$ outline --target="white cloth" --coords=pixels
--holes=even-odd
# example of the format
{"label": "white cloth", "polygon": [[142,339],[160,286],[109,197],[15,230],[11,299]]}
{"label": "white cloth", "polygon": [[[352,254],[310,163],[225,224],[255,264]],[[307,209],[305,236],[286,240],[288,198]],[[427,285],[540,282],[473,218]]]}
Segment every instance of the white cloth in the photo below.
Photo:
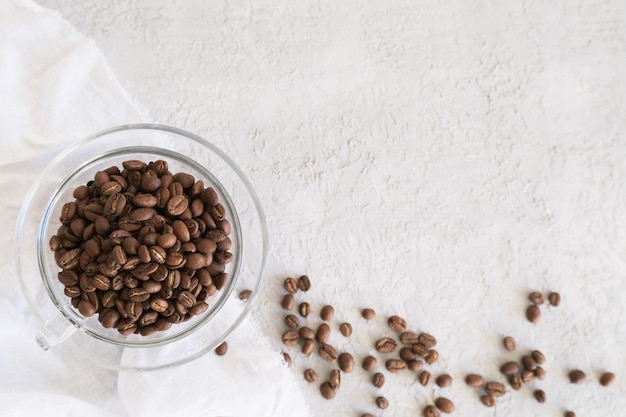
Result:
{"label": "white cloth", "polygon": [[229,338],[230,349],[226,356],[220,357],[211,353],[189,364],[172,369],[145,373],[120,373],[101,368],[58,347],[47,353],[38,348],[34,338],[37,325],[20,291],[13,257],[15,244],[13,232],[22,200],[43,165],[61,149],[73,141],[103,128],[126,123],[150,120],[145,111],[124,92],[97,47],[54,13],[38,6],[29,0],[3,0],[0,5],[0,194],[3,207],[1,222],[6,229],[0,236],[0,254],[4,269],[0,282],[0,413],[7,416],[49,415],[109,417],[114,416],[242,416],[309,415],[292,375],[282,363],[280,352],[269,348],[248,318]]}

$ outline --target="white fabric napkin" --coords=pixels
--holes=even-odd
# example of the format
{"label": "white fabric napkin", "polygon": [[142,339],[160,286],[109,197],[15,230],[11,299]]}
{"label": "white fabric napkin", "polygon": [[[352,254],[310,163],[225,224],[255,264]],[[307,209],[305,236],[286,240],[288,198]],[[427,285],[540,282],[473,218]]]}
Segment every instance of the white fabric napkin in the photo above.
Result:
{"label": "white fabric napkin", "polygon": [[4,268],[0,284],[0,414],[10,416],[52,415],[105,417],[114,416],[274,416],[279,415],[310,416],[293,376],[282,363],[280,353],[268,347],[249,318],[229,337],[230,350],[224,358],[210,353],[189,364],[172,369],[142,373],[120,373],[101,368],[59,347],[44,353],[37,345],[34,338],[38,325],[34,319],[19,288],[13,256],[16,244],[13,234],[21,204],[27,191],[43,166],[69,143],[95,131],[115,125],[149,120],[147,113],[125,93],[97,48],[55,13],[40,7],[29,0],[3,0],[0,4],[0,192],[3,207],[1,213],[0,254]]}

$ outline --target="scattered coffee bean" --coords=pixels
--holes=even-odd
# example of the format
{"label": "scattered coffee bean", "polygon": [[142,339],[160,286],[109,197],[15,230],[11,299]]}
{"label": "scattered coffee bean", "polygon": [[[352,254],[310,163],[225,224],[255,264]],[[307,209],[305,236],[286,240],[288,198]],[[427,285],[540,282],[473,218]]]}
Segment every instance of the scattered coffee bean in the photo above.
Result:
{"label": "scattered coffee bean", "polygon": [[411,371],[412,372],[418,372],[422,370],[423,366],[423,362],[420,360],[414,360],[407,362],[407,369]]}
{"label": "scattered coffee bean", "polygon": [[331,321],[334,315],[334,309],[333,307],[329,305],[325,305],[321,310],[320,317],[325,321]]}
{"label": "scattered coffee bean", "polygon": [[431,375],[429,371],[425,370],[423,371],[422,371],[418,377],[418,380],[421,385],[425,387],[426,386],[430,383]]}
{"label": "scattered coffee bean", "polygon": [[536,305],[531,305],[527,308],[526,313],[527,320],[533,323],[535,323],[539,322],[541,316],[541,312],[538,306]]}
{"label": "scattered coffee bean", "polygon": [[585,381],[586,377],[585,373],[581,370],[571,370],[568,375],[570,382],[575,384],[579,384]]}
{"label": "scattered coffee bean", "polygon": [[312,339],[305,339],[302,345],[301,352],[303,354],[307,356],[311,354],[314,351],[315,347],[315,341]]}
{"label": "scattered coffee bean", "polygon": [[454,412],[455,408],[455,407],[454,403],[450,400],[444,397],[440,397],[435,400],[435,405],[438,409],[447,414]]}
{"label": "scattered coffee bean", "polygon": [[409,331],[405,331],[400,334],[400,340],[403,344],[407,345],[411,345],[418,342],[418,336],[415,332]]}
{"label": "scattered coffee bean", "polygon": [[389,404],[389,403],[388,399],[383,396],[378,396],[375,401],[378,408],[380,409],[384,409],[388,408]]}
{"label": "scattered coffee bean", "polygon": [[423,417],[440,417],[440,413],[438,409],[433,405],[429,405],[425,407],[423,411]]}
{"label": "scattered coffee bean", "polygon": [[439,356],[438,352],[435,350],[433,349],[429,351],[425,358],[426,363],[431,364],[432,364],[438,360]]}
{"label": "scattered coffee bean", "polygon": [[538,350],[533,350],[531,354],[531,356],[537,364],[541,365],[545,363],[546,360],[544,355],[543,354],[543,353]]}
{"label": "scattered coffee bean", "polygon": [[401,359],[408,363],[416,358],[416,355],[411,348],[406,347],[402,347],[400,351],[399,355]]}
{"label": "scattered coffee bean", "polygon": [[325,343],[328,341],[330,333],[330,326],[326,323],[321,323],[316,333],[315,339],[320,343]]}
{"label": "scattered coffee bean", "polygon": [[372,378],[372,383],[375,387],[380,388],[384,385],[385,381],[385,377],[382,373],[378,372],[374,374]]}
{"label": "scattered coffee bean", "polygon": [[303,275],[298,278],[298,287],[300,291],[307,292],[311,287],[311,283],[309,278],[307,275]]}
{"label": "scattered coffee bean", "polygon": [[328,381],[326,381],[320,385],[320,392],[323,398],[327,399],[328,400],[333,399],[336,395],[336,391],[332,387]]}
{"label": "scattered coffee bean", "polygon": [[248,289],[241,291],[238,296],[240,300],[245,301],[247,301],[250,297],[252,293],[252,291]]}
{"label": "scattered coffee bean", "polygon": [[324,360],[328,362],[331,362],[337,359],[338,355],[338,352],[333,346],[323,343],[319,345],[318,352],[320,357]]}
{"label": "scattered coffee bean", "polygon": [[521,376],[522,382],[525,383],[529,383],[533,381],[535,377],[535,372],[532,370],[526,369],[522,372]]}
{"label": "scattered coffee bean", "polygon": [[503,339],[503,344],[506,350],[510,352],[512,352],[514,351],[516,347],[516,343],[513,337],[509,336],[508,336]]}
{"label": "scattered coffee bean", "polygon": [[387,337],[385,337],[380,339],[375,342],[375,347],[378,352],[385,353],[389,353],[395,351],[397,347],[397,343],[394,339]]}
{"label": "scattered coffee bean", "polygon": [[542,305],[545,301],[543,294],[539,292],[535,291],[535,292],[530,293],[528,298],[533,304],[538,305]]}
{"label": "scattered coffee bean", "polygon": [[298,331],[299,335],[302,339],[315,339],[316,337],[316,333],[310,328],[306,326],[302,326]]}
{"label": "scattered coffee bean", "polygon": [[477,374],[468,374],[465,379],[466,384],[471,387],[479,387],[483,385],[484,381],[483,377]]}
{"label": "scattered coffee bean", "polygon": [[520,376],[518,375],[513,375],[509,377],[509,383],[513,390],[517,391],[521,389],[523,382]]}
{"label": "scattered coffee bean", "polygon": [[290,314],[285,317],[285,323],[288,327],[293,328],[298,328],[299,324],[299,318],[296,316],[292,314]]}
{"label": "scattered coffee bean", "polygon": [[304,378],[307,382],[311,383],[316,381],[318,376],[315,370],[308,368],[310,369],[305,370],[304,373]]}
{"label": "scattered coffee bean", "polygon": [[412,349],[416,355],[420,356],[425,358],[428,354],[429,353],[429,349],[427,347],[420,343],[416,343],[412,345]]}
{"label": "scattered coffee bean", "polygon": [[564,413],[564,417],[576,417],[576,414],[572,411],[567,411]]}
{"label": "scattered coffee bean", "polygon": [[305,318],[310,314],[310,307],[309,303],[305,302],[301,302],[298,307],[298,311],[301,316]]}
{"label": "scattered coffee bean", "polygon": [[282,352],[283,360],[287,367],[291,367],[292,365],[292,359],[290,355],[286,352]]}
{"label": "scattered coffee bean", "polygon": [[526,370],[532,370],[536,369],[537,365],[537,363],[534,358],[530,355],[524,355],[521,359],[522,364]]}
{"label": "scattered coffee bean", "polygon": [[559,293],[557,292],[551,292],[548,297],[548,298],[550,305],[554,306],[555,307],[559,306],[561,301],[561,297]]}
{"label": "scattered coffee bean", "polygon": [[373,309],[369,308],[364,308],[366,309],[363,309],[361,314],[363,318],[364,318],[367,320],[371,320],[375,318],[376,314],[376,313]]}
{"label": "scattered coffee bean", "polygon": [[328,381],[330,385],[334,390],[338,390],[340,386],[341,380],[341,374],[339,370],[338,369],[334,369],[330,371],[329,377],[329,381]]}
{"label": "scattered coffee bean", "polygon": [[396,315],[394,315],[389,317],[387,322],[389,327],[393,330],[399,333],[404,332],[406,329],[407,325],[406,320]]}
{"label": "scattered coffee bean", "polygon": [[282,308],[286,310],[290,310],[293,308],[295,301],[294,297],[290,294],[286,294],[282,299],[281,304]]}
{"label": "scattered coffee bean", "polygon": [[283,333],[282,337],[282,341],[285,346],[291,347],[297,345],[300,339],[299,333],[294,330],[288,330]]}
{"label": "scattered coffee bean", "polygon": [[298,290],[298,285],[297,281],[293,278],[289,277],[284,280],[283,285],[284,289],[290,294],[296,294]]}
{"label": "scattered coffee bean", "polygon": [[546,394],[543,390],[539,389],[537,390],[535,390],[533,394],[536,400],[540,403],[544,403],[546,400]]}
{"label": "scattered coffee bean", "polygon": [[431,348],[435,347],[437,342],[435,337],[427,333],[423,332],[418,336],[418,342],[427,347],[427,348]]}
{"label": "scattered coffee bean", "polygon": [[540,380],[544,380],[546,373],[542,366],[537,366],[537,367],[534,372],[536,378]]}
{"label": "scattered coffee bean", "polygon": [[388,371],[394,373],[400,373],[406,369],[406,364],[403,360],[397,359],[389,359],[385,362],[385,366]]}
{"label": "scattered coffee bean", "polygon": [[490,395],[494,397],[499,397],[505,394],[506,393],[506,389],[504,385],[502,383],[494,381],[490,381],[492,382],[487,382],[485,385],[485,391]]}
{"label": "scattered coffee bean", "polygon": [[439,387],[443,388],[450,387],[452,384],[453,378],[448,374],[441,374],[443,375],[439,375],[436,379],[435,382]]}
{"label": "scattered coffee bean", "polygon": [[364,358],[362,364],[362,368],[367,371],[371,371],[376,367],[377,363],[377,359],[373,356],[369,355]]}
{"label": "scattered coffee bean", "polygon": [[495,398],[492,396],[488,394],[480,396],[480,400],[484,406],[485,405],[487,407],[494,407],[496,402]]}
{"label": "scattered coffee bean", "polygon": [[354,367],[354,359],[352,355],[344,352],[345,353],[341,353],[337,359],[340,368],[343,372],[348,373],[352,372],[352,371]]}
{"label": "scattered coffee bean", "polygon": [[215,348],[215,353],[219,356],[223,356],[227,353],[228,349],[228,345],[226,341],[223,342]]}
{"label": "scattered coffee bean", "polygon": [[353,330],[351,324],[346,322],[345,322],[340,325],[340,330],[341,334],[345,337],[349,337],[352,333]]}
{"label": "scattered coffee bean", "polygon": [[605,372],[600,376],[599,381],[600,384],[605,387],[609,386],[614,382],[615,378],[615,374],[611,372]]}

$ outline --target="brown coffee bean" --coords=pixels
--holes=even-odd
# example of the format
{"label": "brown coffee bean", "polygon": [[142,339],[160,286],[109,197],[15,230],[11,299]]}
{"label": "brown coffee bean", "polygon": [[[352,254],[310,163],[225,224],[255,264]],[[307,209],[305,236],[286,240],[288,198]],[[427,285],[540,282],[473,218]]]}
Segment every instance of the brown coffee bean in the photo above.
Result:
{"label": "brown coffee bean", "polygon": [[285,324],[289,327],[294,329],[299,327],[299,321],[298,317],[292,314],[290,314],[285,317]]}
{"label": "brown coffee bean", "polygon": [[331,321],[334,315],[334,309],[333,307],[329,305],[325,305],[321,310],[320,317],[325,321]]}
{"label": "brown coffee bean", "polygon": [[328,381],[331,387],[336,390],[340,387],[341,379],[341,374],[339,370],[338,369],[334,369],[330,371],[329,377],[329,381]]}
{"label": "brown coffee bean", "polygon": [[292,365],[292,359],[290,355],[286,352],[282,352],[283,361],[287,367],[291,367]]}
{"label": "brown coffee bean", "polygon": [[394,339],[387,337],[385,337],[380,339],[375,342],[375,347],[378,352],[385,353],[389,353],[395,351],[397,347],[397,343]]}
{"label": "brown coffee bean", "polygon": [[345,337],[349,337],[352,333],[353,330],[351,324],[346,322],[345,322],[340,325],[340,330],[341,334]]}
{"label": "brown coffee bean", "polygon": [[427,348],[431,348],[435,347],[437,342],[435,337],[427,333],[423,332],[418,336],[418,342],[427,347]]}
{"label": "brown coffee bean", "polygon": [[366,309],[363,309],[361,314],[363,318],[364,318],[367,320],[371,320],[375,318],[376,314],[376,313],[373,309],[369,308],[364,308]]}
{"label": "brown coffee bean", "polygon": [[536,366],[538,367],[534,370],[535,377],[540,380],[543,380],[545,377],[546,373],[544,369],[540,366]]}
{"label": "brown coffee bean", "polygon": [[406,330],[407,326],[406,320],[396,315],[394,315],[389,317],[387,323],[390,328],[395,331],[399,333],[403,332]]}
{"label": "brown coffee bean", "polygon": [[188,291],[182,291],[177,297],[178,302],[187,308],[191,308],[196,302],[196,300],[192,293]]}
{"label": "brown coffee bean", "polygon": [[132,171],[140,171],[146,168],[146,164],[142,161],[138,160],[129,160],[122,162],[122,166],[127,170]]}
{"label": "brown coffee bean", "polygon": [[505,394],[506,393],[506,389],[504,385],[503,384],[499,382],[491,381],[492,382],[487,382],[485,385],[485,391],[490,395],[494,397],[499,397]]}
{"label": "brown coffee bean", "polygon": [[285,346],[294,346],[298,344],[300,337],[298,333],[294,330],[288,330],[283,333],[282,337],[282,341]]}
{"label": "brown coffee bean", "polygon": [[503,340],[503,344],[506,350],[510,352],[512,352],[514,351],[516,347],[516,343],[513,337],[509,336],[506,336]]}
{"label": "brown coffee bean", "polygon": [[484,395],[483,394],[480,398],[480,401],[487,407],[494,407],[496,402],[495,398],[492,396],[488,394]]}
{"label": "brown coffee bean", "polygon": [[526,370],[532,370],[536,369],[537,365],[537,364],[534,358],[530,355],[524,355],[521,359],[522,364]]}
{"label": "brown coffee bean", "polygon": [[[141,304],[133,303],[128,303],[131,304],[137,304],[137,308],[140,315],[139,319],[138,320],[138,324],[141,326],[147,326],[152,324],[156,322],[159,316],[158,312],[152,311],[147,311],[143,312],[143,314],[140,312],[142,308]],[[130,315],[129,313],[129,317],[130,319]]]}
{"label": "brown coffee bean", "polygon": [[531,354],[532,357],[537,364],[541,365],[545,363],[545,357],[542,352],[541,352],[537,350],[533,350]]}
{"label": "brown coffee bean", "polygon": [[298,278],[298,287],[300,291],[307,292],[311,287],[311,283],[309,278],[307,275],[303,275]]}
{"label": "brown coffee bean", "polygon": [[362,368],[367,371],[371,371],[376,367],[377,363],[377,359],[373,356],[369,355],[364,358],[362,364]]}
{"label": "brown coffee bean", "polygon": [[102,304],[104,308],[110,308],[115,306],[115,301],[117,298],[117,292],[113,290],[112,290],[105,292],[102,296]]}
{"label": "brown coffee bean", "polygon": [[418,342],[418,337],[417,333],[410,331],[405,331],[400,334],[400,340],[403,344],[407,345],[411,345]]}
{"label": "brown coffee bean", "polygon": [[425,358],[426,363],[431,364],[432,364],[438,360],[439,356],[438,352],[435,350],[433,349],[429,351]]}
{"label": "brown coffee bean", "polygon": [[455,408],[455,407],[454,403],[450,400],[444,397],[440,397],[435,400],[435,405],[438,409],[447,414],[454,412]]}
{"label": "brown coffee bean", "polygon": [[568,376],[570,380],[570,382],[575,384],[579,384],[585,381],[586,377],[585,373],[581,370],[576,369],[578,370],[573,370],[569,372]]}
{"label": "brown coffee bean", "polygon": [[556,307],[560,305],[561,299],[561,297],[559,293],[557,292],[551,292],[548,297],[549,302],[552,306]]}
{"label": "brown coffee bean", "polygon": [[425,370],[423,371],[422,371],[418,377],[418,380],[421,385],[425,387],[430,383],[431,375],[429,371]]}
{"label": "brown coffee bean", "polygon": [[544,403],[546,400],[546,394],[543,390],[539,389],[537,390],[535,390],[533,394],[536,400],[540,403]]}
{"label": "brown coffee bean", "polygon": [[305,370],[304,373],[304,378],[307,382],[311,383],[316,381],[318,376],[315,370],[308,368],[310,369]]}
{"label": "brown coffee bean", "polygon": [[404,347],[400,349],[400,351],[399,355],[401,359],[408,363],[416,358],[416,354],[411,350],[413,349],[406,347]]}
{"label": "brown coffee bean", "polygon": [[323,343],[319,345],[318,352],[319,356],[324,360],[328,362],[331,362],[337,359],[338,355],[338,352],[333,346]]}
{"label": "brown coffee bean", "polygon": [[182,214],[188,207],[189,201],[185,195],[173,195],[167,203],[166,208],[167,213],[172,216],[178,216]]}
{"label": "brown coffee bean", "polygon": [[344,352],[339,355],[337,359],[338,360],[338,364],[340,368],[343,372],[348,373],[352,372],[352,371],[354,367],[354,360],[353,356],[349,353]]}
{"label": "brown coffee bean", "polygon": [[167,300],[158,297],[154,299],[153,299],[150,304],[150,308],[155,311],[161,313],[165,311],[168,307],[168,303]]}
{"label": "brown coffee bean", "polygon": [[520,376],[518,375],[513,375],[509,377],[509,383],[512,388],[516,391],[520,390],[522,386],[523,382]]}
{"label": "brown coffee bean", "polygon": [[310,307],[309,303],[305,302],[301,302],[298,307],[298,311],[301,316],[305,318],[310,314]]}
{"label": "brown coffee bean", "polygon": [[104,328],[115,328],[119,322],[121,318],[120,312],[115,309],[111,309],[102,315],[102,319],[101,322]]}
{"label": "brown coffee bean", "polygon": [[330,326],[326,323],[321,323],[316,333],[315,339],[320,343],[325,343],[328,341],[330,333]]}
{"label": "brown coffee bean", "polygon": [[566,411],[564,415],[564,417],[576,417],[576,414],[572,411]]}
{"label": "brown coffee bean", "polygon": [[320,392],[323,398],[328,399],[326,400],[332,399],[336,396],[336,392],[332,387],[328,381],[326,381],[320,385]]}
{"label": "brown coffee bean", "polygon": [[378,408],[380,409],[384,409],[388,408],[389,404],[389,403],[388,399],[383,396],[378,396],[375,401]]}
{"label": "brown coffee bean", "polygon": [[424,358],[428,355],[429,351],[427,347],[420,343],[414,343],[411,348],[417,356],[424,357]]}
{"label": "brown coffee bean", "polygon": [[58,273],[58,279],[64,286],[69,287],[76,285],[78,282],[78,276],[74,271],[66,270],[62,270],[62,271]]}
{"label": "brown coffee bean", "polygon": [[315,347],[315,341],[312,339],[305,339],[302,346],[301,351],[304,355],[309,355],[314,351]]}
{"label": "brown coffee bean", "polygon": [[521,378],[523,383],[529,383],[533,381],[535,377],[535,375],[534,370],[525,369],[521,374]]}
{"label": "brown coffee bean", "polygon": [[215,353],[219,356],[223,356],[227,353],[228,349],[228,345],[226,341],[224,341],[215,348]]}
{"label": "brown coffee bean", "polygon": [[526,313],[527,320],[533,323],[538,323],[540,319],[541,315],[541,311],[537,305],[531,305],[527,308]]}
{"label": "brown coffee bean", "polygon": [[290,294],[296,294],[298,290],[298,288],[297,281],[293,278],[289,277],[284,280],[283,285],[284,289]]}
{"label": "brown coffee bean", "polygon": [[420,360],[412,360],[407,362],[407,369],[411,371],[412,372],[418,372],[422,370],[423,366],[423,362]]}
{"label": "brown coffee bean", "polygon": [[483,385],[484,381],[483,377],[477,374],[468,374],[465,379],[466,384],[471,387],[479,387]]}
{"label": "brown coffee bean", "polygon": [[147,300],[150,298],[150,294],[143,288],[139,287],[137,288],[132,288],[129,292],[129,296],[131,301],[136,302],[142,302]]}
{"label": "brown coffee bean", "polygon": [[538,305],[542,305],[545,301],[543,294],[542,294],[539,292],[535,291],[535,292],[530,293],[528,298],[533,304]]}
{"label": "brown coffee bean", "polygon": [[611,372],[605,372],[600,376],[599,381],[600,385],[604,386],[605,387],[610,386],[615,380],[615,374]]}
{"label": "brown coffee bean", "polygon": [[448,374],[442,374],[437,377],[435,381],[436,385],[437,385],[442,388],[450,387],[451,386],[453,381],[452,377]]}
{"label": "brown coffee bean", "polygon": [[96,312],[97,310],[95,306],[88,301],[83,300],[78,303],[78,309],[81,315],[85,317],[89,317],[93,316]]}
{"label": "brown coffee bean", "polygon": [[206,302],[202,301],[199,301],[194,304],[194,306],[188,309],[188,313],[192,316],[196,316],[201,314],[207,311],[209,306]]}
{"label": "brown coffee bean", "polygon": [[520,369],[518,363],[513,361],[509,361],[509,362],[504,363],[500,368],[501,373],[508,376],[513,375],[518,373]]}
{"label": "brown coffee bean", "polygon": [[282,308],[286,310],[290,310],[293,308],[295,301],[293,295],[289,294],[286,294],[282,299],[281,304]]}
{"label": "brown coffee bean", "polygon": [[378,372],[374,374],[372,378],[372,383],[375,387],[380,388],[384,385],[385,381],[385,377],[383,373]]}
{"label": "brown coffee bean", "polygon": [[433,405],[429,405],[425,407],[423,411],[423,417],[440,417],[440,413],[438,409]]}

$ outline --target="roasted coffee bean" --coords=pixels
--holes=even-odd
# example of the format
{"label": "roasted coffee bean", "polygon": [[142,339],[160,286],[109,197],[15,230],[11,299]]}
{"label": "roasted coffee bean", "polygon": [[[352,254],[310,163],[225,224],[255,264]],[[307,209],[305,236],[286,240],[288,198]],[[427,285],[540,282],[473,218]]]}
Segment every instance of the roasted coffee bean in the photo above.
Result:
{"label": "roasted coffee bean", "polygon": [[510,352],[512,352],[515,350],[516,346],[516,344],[514,338],[510,336],[508,336],[503,339],[503,344],[506,350]]}
{"label": "roasted coffee bean", "polygon": [[428,333],[422,332],[418,337],[418,342],[427,347],[427,348],[431,348],[435,347],[437,342],[435,337]]}
{"label": "roasted coffee bean", "polygon": [[201,314],[207,311],[209,306],[206,302],[202,301],[199,301],[195,303],[195,305],[190,308],[189,307],[188,313],[192,316],[196,316]]}
{"label": "roasted coffee bean", "polygon": [[428,353],[425,358],[426,363],[431,364],[432,364],[438,360],[439,356],[438,351],[431,349]]}
{"label": "roasted coffee bean", "polygon": [[501,373],[508,376],[516,374],[519,372],[519,365],[518,363],[513,361],[509,361],[509,362],[504,363],[500,368]]}
{"label": "roasted coffee bean", "polygon": [[523,382],[520,376],[518,375],[513,375],[509,377],[509,383],[512,388],[513,389],[517,391],[521,389]]}
{"label": "roasted coffee bean", "polygon": [[425,387],[429,384],[431,379],[431,375],[429,371],[425,370],[423,371],[422,371],[418,377],[418,380],[421,385]]}
{"label": "roasted coffee bean", "polygon": [[117,328],[120,333],[124,335],[127,335],[132,334],[137,330],[137,326],[135,322],[128,321],[128,319],[123,319],[119,321]]}
{"label": "roasted coffee bean", "polygon": [[480,401],[487,407],[494,407],[496,402],[495,398],[492,396],[488,394],[484,395],[483,394],[480,398]]}
{"label": "roasted coffee bean", "polygon": [[226,341],[224,341],[215,348],[215,353],[219,356],[223,356],[227,353],[228,349],[228,345]]}
{"label": "roasted coffee bean", "polygon": [[303,275],[298,278],[298,287],[300,291],[307,292],[311,287],[311,283],[309,278],[307,275]]}
{"label": "roasted coffee bean", "polygon": [[[299,334],[302,339],[308,339],[315,340],[316,338],[316,332],[310,328],[306,326],[304,326],[299,329]],[[325,343],[325,342],[326,341],[322,342]]]}
{"label": "roasted coffee bean", "polygon": [[293,308],[295,301],[293,295],[289,294],[286,294],[282,299],[281,304],[282,308],[286,310],[290,310]]}
{"label": "roasted coffee bean", "polygon": [[62,270],[62,271],[58,273],[58,279],[64,286],[69,287],[70,287],[77,284],[78,282],[78,276],[74,271],[66,270]]}
{"label": "roasted coffee bean", "polygon": [[553,306],[555,307],[560,305],[561,298],[559,293],[557,292],[551,292],[548,297],[549,303]]}
{"label": "roasted coffee bean", "polygon": [[429,351],[427,347],[420,343],[416,343],[411,346],[411,347],[414,353],[419,356],[424,358],[428,355]]}
{"label": "roasted coffee bean", "polygon": [[543,294],[542,294],[539,292],[536,291],[529,294],[529,299],[533,304],[538,305],[542,305],[545,301]]}
{"label": "roasted coffee bean", "polygon": [[404,332],[406,329],[407,325],[406,320],[396,315],[394,315],[389,317],[387,322],[389,327],[393,330],[399,333]]}
{"label": "roasted coffee bean", "polygon": [[309,368],[304,371],[304,378],[307,382],[311,383],[316,381],[318,376],[315,370]]}
{"label": "roasted coffee bean", "polygon": [[289,327],[294,329],[299,327],[299,321],[298,317],[292,314],[290,314],[285,317],[285,324]]}
{"label": "roasted coffee bean", "polygon": [[117,298],[117,292],[112,290],[105,292],[102,296],[102,303],[103,307],[108,308],[114,307],[115,305],[115,301]]}
{"label": "roasted coffee bean", "polygon": [[324,360],[328,362],[331,362],[337,359],[338,355],[338,352],[333,346],[323,343],[319,345],[318,352],[320,357]]}
{"label": "roasted coffee bean", "polygon": [[63,269],[72,270],[77,268],[79,264],[79,260],[83,250],[79,248],[75,248],[62,253],[57,263]]}
{"label": "roasted coffee bean", "polygon": [[529,383],[533,381],[535,377],[535,375],[534,370],[526,369],[521,373],[521,378],[523,383]]}
{"label": "roasted coffee bean", "polygon": [[367,371],[371,371],[376,367],[377,363],[377,359],[373,356],[369,355],[364,358],[362,362],[362,368]]}
{"label": "roasted coffee bean", "polygon": [[452,377],[448,374],[442,374],[437,377],[435,381],[436,385],[437,385],[442,388],[445,388],[451,386],[453,381]]}
{"label": "roasted coffee bean", "polygon": [[328,381],[331,387],[336,390],[340,387],[341,379],[341,374],[339,370],[338,369],[334,369],[330,371],[329,377],[329,381]]}
{"label": "roasted coffee bean", "polygon": [[423,417],[440,417],[440,413],[438,409],[433,405],[429,405],[425,407],[423,411]]}
{"label": "roasted coffee bean", "polygon": [[435,400],[435,405],[438,409],[447,414],[453,413],[455,409],[455,407],[454,403],[450,400],[444,397],[440,397]]}
{"label": "roasted coffee bean", "polygon": [[407,369],[411,371],[412,372],[418,372],[422,370],[423,366],[423,362],[420,360],[412,360],[407,362]]}
{"label": "roasted coffee bean", "polygon": [[531,305],[527,308],[526,313],[526,317],[530,322],[535,323],[539,322],[541,316],[541,312],[538,306],[536,305]]}
{"label": "roasted coffee bean", "polygon": [[298,307],[298,311],[301,316],[305,318],[310,314],[310,307],[309,303],[305,302],[301,302]]}
{"label": "roasted coffee bean", "polygon": [[388,399],[383,396],[378,396],[375,401],[378,408],[380,409],[384,409],[388,408],[389,404],[389,403]]}
{"label": "roasted coffee bean", "polygon": [[504,385],[503,384],[499,382],[491,381],[492,382],[487,382],[485,385],[485,391],[490,395],[494,397],[499,397],[505,394],[506,393],[506,389]]}
{"label": "roasted coffee bean", "polygon": [[78,303],[78,309],[81,314],[86,317],[90,317],[94,315],[95,314],[97,310],[95,306],[88,301],[83,300]]}
{"label": "roasted coffee bean", "polygon": [[129,292],[129,296],[131,301],[136,302],[142,302],[147,300],[150,298],[150,294],[143,288],[141,287],[137,287],[139,288],[132,288]]}
{"label": "roasted coffee bean", "polygon": [[156,297],[158,298],[153,299],[150,304],[150,308],[155,311],[160,313],[165,311],[168,307],[168,303],[167,300],[160,298]]}
{"label": "roasted coffee bean", "polygon": [[522,364],[526,370],[532,370],[536,369],[537,365],[537,364],[534,358],[530,355],[524,355],[521,359]]}
{"label": "roasted coffee bean", "polygon": [[334,315],[334,309],[333,307],[329,305],[325,305],[321,310],[320,317],[325,321],[331,321]]}
{"label": "roasted coffee bean", "polygon": [[354,360],[353,356],[349,353],[344,352],[339,355],[337,359],[339,367],[343,372],[348,373],[352,372],[352,371],[354,367]]}
{"label": "roasted coffee bean", "polygon": [[418,342],[418,337],[417,333],[410,331],[405,331],[400,334],[400,340],[403,344],[407,345],[411,345]]}
{"label": "roasted coffee bean", "polygon": [[298,333],[294,330],[288,330],[283,333],[282,338],[283,344],[287,346],[294,346],[298,344],[300,337]]}
{"label": "roasted coffee bean", "polygon": [[141,326],[147,326],[155,323],[160,315],[157,312],[153,311],[146,311],[139,317],[138,324]]}
{"label": "roasted coffee bean", "polygon": [[284,280],[283,285],[284,289],[290,294],[296,294],[298,290],[298,287],[297,282],[294,278],[290,277],[289,277]]}
{"label": "roasted coffee bean", "polygon": [[371,320],[375,318],[376,314],[374,310],[370,308],[364,308],[361,313],[362,317],[366,319],[367,320]]}
{"label": "roasted coffee bean", "polygon": [[340,325],[340,330],[341,334],[345,337],[349,337],[352,333],[353,329],[352,330],[352,325],[349,323],[345,322]]}
{"label": "roasted coffee bean", "polygon": [[332,387],[328,381],[326,381],[320,385],[320,392],[323,398],[328,399],[326,400],[332,399],[336,396],[336,392]]}
{"label": "roasted coffee bean", "polygon": [[546,394],[543,390],[539,389],[537,390],[535,390],[533,394],[538,403],[544,403],[546,400]]}
{"label": "roasted coffee bean", "polygon": [[291,367],[292,365],[292,359],[290,355],[286,352],[282,352],[283,360],[287,367]]}
{"label": "roasted coffee bean", "polygon": [[416,358],[416,354],[411,350],[413,349],[406,347],[404,347],[400,349],[400,351],[399,355],[401,359],[408,363]]}
{"label": "roasted coffee bean", "polygon": [[576,369],[578,370],[573,370],[569,372],[568,376],[571,383],[578,384],[579,384],[585,381],[586,377],[585,373],[581,370]]}
{"label": "roasted coffee bean", "polygon": [[385,381],[385,377],[383,373],[378,372],[374,374],[372,378],[372,383],[375,387],[380,388],[384,385]]}
{"label": "roasted coffee bean", "polygon": [[541,352],[537,350],[533,350],[531,354],[532,357],[537,364],[541,365],[545,363],[545,357],[542,352]]}
{"label": "roasted coffee bean", "polygon": [[101,314],[101,322],[104,328],[115,328],[119,322],[121,318],[120,312],[113,308],[103,314]]}
{"label": "roasted coffee bean", "polygon": [[615,374],[611,372],[605,372],[600,376],[599,381],[600,385],[604,386],[605,387],[610,386],[615,380]]}
{"label": "roasted coffee bean", "polygon": [[389,353],[395,351],[397,347],[397,342],[393,339],[388,337],[384,337],[376,341],[375,346],[376,350],[382,353]]}
{"label": "roasted coffee bean", "polygon": [[320,343],[325,343],[328,341],[330,333],[330,327],[329,325],[325,323],[321,323],[316,333],[315,339]]}
{"label": "roasted coffee bean", "polygon": [[576,417],[576,414],[572,411],[567,411],[564,413],[564,417]]}
{"label": "roasted coffee bean", "polygon": [[191,308],[196,302],[195,298],[191,292],[187,291],[183,291],[178,294],[177,298],[178,302],[188,308]]}
{"label": "roasted coffee bean", "polygon": [[309,355],[314,351],[315,347],[315,341],[312,339],[305,339],[302,346],[301,351],[304,355]]}

